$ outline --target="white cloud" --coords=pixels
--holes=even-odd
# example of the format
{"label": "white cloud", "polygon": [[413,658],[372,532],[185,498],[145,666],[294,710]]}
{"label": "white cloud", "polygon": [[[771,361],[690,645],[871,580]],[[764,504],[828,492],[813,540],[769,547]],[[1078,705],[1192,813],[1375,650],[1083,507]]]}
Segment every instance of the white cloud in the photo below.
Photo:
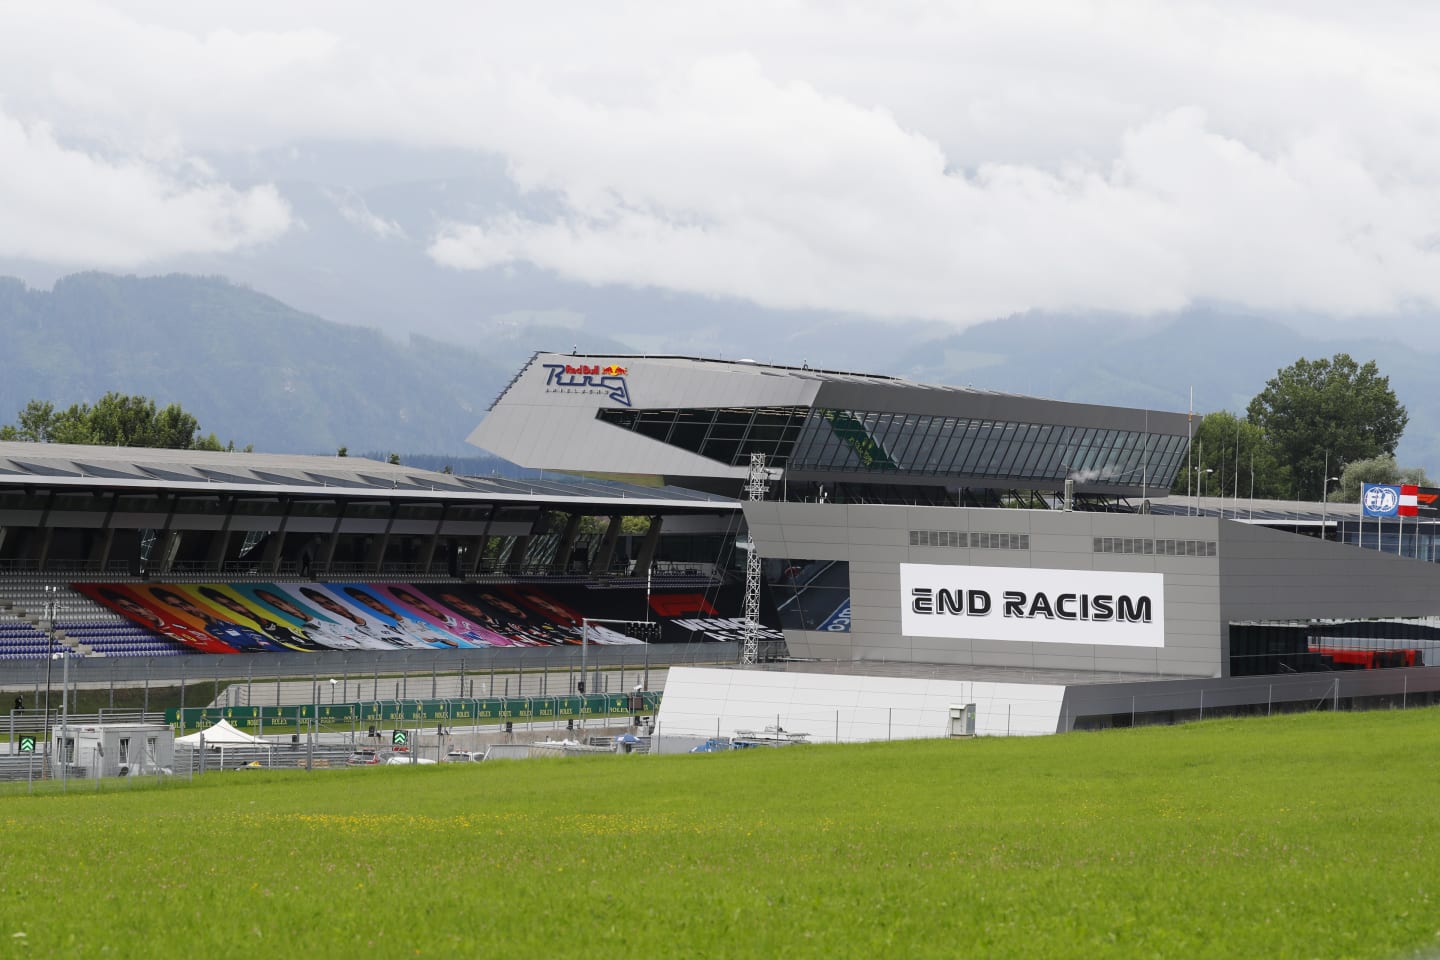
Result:
{"label": "white cloud", "polygon": [[[698,63],[690,82],[647,110],[613,111],[575,101],[531,103],[533,114],[564,119],[514,155],[516,180],[563,196],[567,212],[558,221],[534,222],[509,214],[445,227],[430,250],[438,263],[472,269],[523,260],[587,282],[645,285],[749,299],[774,307],[838,309],[880,316],[905,315],[969,323],[1028,309],[1100,309],[1144,313],[1174,309],[1196,298],[1223,299],[1265,308],[1298,308],[1326,313],[1389,312],[1414,302],[1440,303],[1440,263],[1428,246],[1440,200],[1436,185],[1382,180],[1345,142],[1318,133],[1294,139],[1272,156],[1215,130],[1203,109],[1174,108],[1122,133],[1115,157],[1104,165],[985,163],[973,171],[955,170],[937,142],[903,127],[885,111],[861,108],[801,84],[775,85],[748,59]],[[591,144],[583,153],[561,147],[570,136]]]}
{"label": "white cloud", "polygon": [[352,191],[327,190],[326,195],[346,221],[381,240],[406,239],[408,235],[401,225],[393,221],[384,219],[373,212],[362,197]]}
{"label": "white cloud", "polygon": [[128,268],[173,255],[196,252],[227,252],[273,239],[290,226],[289,208],[273,187],[261,186],[242,191],[226,184],[193,180],[138,158],[112,160],[61,145],[44,126],[27,126],[0,114],[0,207],[6,225],[0,232],[0,255],[77,267]]}
{"label": "white cloud", "polygon": [[[453,148],[504,158],[515,182],[555,212],[438,210],[447,223],[428,245],[436,262],[464,270],[530,263],[570,279],[735,297],[761,304],[971,322],[1026,309],[1098,309],[1145,314],[1204,299],[1333,315],[1396,314],[1439,307],[1440,67],[1429,49],[1440,11],[1413,4],[1187,2],[1160,6],[1124,0],[1034,2],[733,3],[572,4],[533,9],[457,2],[405,13],[334,2],[228,9],[155,3],[11,5],[0,16],[0,88],[32,154],[56,143],[35,124],[48,123],[64,143],[97,144],[67,176],[77,183],[133,177],[212,228],[181,233],[172,245],[256,241],[275,231],[273,195],[214,183],[197,158],[275,149],[308,139]],[[87,224],[78,213],[47,243],[10,240],[30,256],[48,260]],[[353,204],[340,207],[378,235],[396,237],[394,225]]]}

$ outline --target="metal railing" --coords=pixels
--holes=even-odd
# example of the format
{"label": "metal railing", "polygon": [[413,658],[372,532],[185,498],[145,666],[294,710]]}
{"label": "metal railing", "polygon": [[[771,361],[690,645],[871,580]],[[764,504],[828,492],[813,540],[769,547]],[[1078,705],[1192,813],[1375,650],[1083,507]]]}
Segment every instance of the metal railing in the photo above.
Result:
{"label": "metal railing", "polygon": [[[316,581],[328,579],[426,579],[504,584],[519,579],[541,578],[552,582],[609,585],[645,584],[647,577],[633,570],[628,561],[615,564],[609,571],[565,570],[553,563],[482,563],[480,570],[452,576],[439,561],[429,566],[413,563],[384,563],[377,569],[373,564],[356,562],[313,563],[305,566],[290,560],[271,565],[260,561],[177,561],[167,570],[131,568],[130,564],[113,561],[103,564],[86,561],[49,561],[43,568],[34,560],[0,560],[0,581],[49,582],[65,578],[88,580],[103,578],[119,581],[185,582],[203,578],[220,578],[280,580],[301,579]],[[729,574],[714,563],[658,560],[651,565],[650,580],[723,581]]]}
{"label": "metal railing", "polygon": [[[446,650],[342,651],[177,656],[148,658],[71,657],[69,678],[74,687],[197,686],[227,682],[318,681],[340,678],[401,681],[402,685],[430,684],[433,678],[456,675],[522,678],[573,674],[581,666],[582,652],[580,646]],[[583,653],[591,669],[632,672],[652,667],[734,663],[738,657],[738,644],[730,641],[677,644],[648,644],[641,646],[603,646],[591,644]],[[46,687],[46,660],[5,661],[0,688],[23,695],[32,703],[38,702]],[[52,703],[59,702],[59,672],[54,673]]]}

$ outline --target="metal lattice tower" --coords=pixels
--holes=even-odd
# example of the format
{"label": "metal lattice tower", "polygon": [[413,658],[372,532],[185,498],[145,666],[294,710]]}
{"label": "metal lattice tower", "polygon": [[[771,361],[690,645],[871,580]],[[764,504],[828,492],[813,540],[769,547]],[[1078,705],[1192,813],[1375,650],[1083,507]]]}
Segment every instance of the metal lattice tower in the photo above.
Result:
{"label": "metal lattice tower", "polygon": [[[744,603],[745,613],[744,618],[742,664],[755,664],[758,659],[761,562],[753,537],[747,529],[747,559]],[[764,500],[768,485],[764,454],[752,453],[747,481],[745,488],[750,501]]]}

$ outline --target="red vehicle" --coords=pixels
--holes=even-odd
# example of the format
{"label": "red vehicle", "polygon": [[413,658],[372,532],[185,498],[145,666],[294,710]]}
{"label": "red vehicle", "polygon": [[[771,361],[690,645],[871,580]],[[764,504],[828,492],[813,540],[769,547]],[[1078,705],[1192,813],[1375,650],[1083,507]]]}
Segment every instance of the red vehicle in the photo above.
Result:
{"label": "red vehicle", "polygon": [[1420,666],[1424,666],[1422,652],[1413,648],[1366,650],[1338,647],[1312,646],[1311,651],[1327,658],[1338,668],[1347,669],[1372,669]]}

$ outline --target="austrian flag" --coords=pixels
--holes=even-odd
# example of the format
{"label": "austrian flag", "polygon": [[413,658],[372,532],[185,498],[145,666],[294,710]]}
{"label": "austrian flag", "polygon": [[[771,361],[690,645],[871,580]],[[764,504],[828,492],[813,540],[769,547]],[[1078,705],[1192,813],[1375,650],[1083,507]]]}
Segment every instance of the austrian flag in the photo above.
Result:
{"label": "austrian flag", "polygon": [[1401,485],[1397,512],[1398,516],[1418,516],[1418,503],[1419,487],[1415,485]]}

